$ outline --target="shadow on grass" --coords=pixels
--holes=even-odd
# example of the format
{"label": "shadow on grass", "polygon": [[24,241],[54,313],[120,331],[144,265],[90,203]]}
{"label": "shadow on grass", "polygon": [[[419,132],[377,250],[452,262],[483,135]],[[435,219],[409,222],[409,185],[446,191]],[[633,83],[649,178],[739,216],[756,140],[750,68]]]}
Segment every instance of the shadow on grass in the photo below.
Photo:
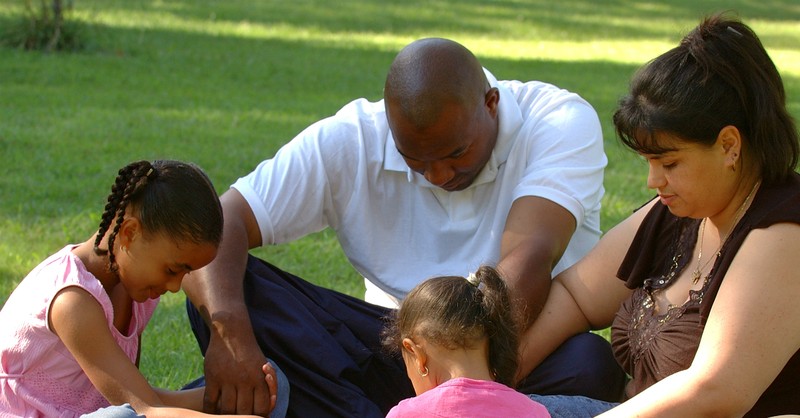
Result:
{"label": "shadow on grass", "polygon": [[[221,191],[309,124],[338,110],[346,102],[357,97],[380,99],[385,72],[396,52],[343,45],[273,39],[257,39],[158,29],[127,29],[94,25],[88,31],[98,37],[99,43],[84,53],[46,56],[5,50],[0,112],[9,117],[0,129],[0,149],[4,152],[0,169],[0,190],[7,190],[0,205],[0,216],[25,218],[69,215],[102,204],[116,169],[134,158],[170,157],[195,161],[207,170]],[[285,22],[336,31],[359,29],[412,33],[426,26],[462,32],[492,33],[496,27],[469,27],[471,21],[489,21],[501,26],[516,20],[536,19],[536,30],[568,32],[579,38],[610,34],[592,27],[596,12],[607,19],[627,19],[643,28],[632,31],[616,28],[614,37],[644,38],[655,35],[645,32],[649,15],[656,13],[674,18],[695,15],[698,6],[686,1],[664,6],[653,3],[608,2],[601,11],[590,1],[571,0],[553,5],[544,1],[489,3],[469,1],[446,7],[458,9],[458,18],[446,14],[428,22],[425,2],[383,7],[367,1],[343,2],[340,8],[322,7],[319,1],[301,1],[290,7],[288,3],[200,2],[183,1],[155,2],[146,7],[190,18],[205,18],[211,12],[218,18],[259,20],[266,24]],[[581,94],[596,107],[609,138],[610,115],[618,98],[625,91],[628,79],[638,66],[605,61],[502,60],[493,57],[482,62],[500,78],[547,81]],[[800,16],[796,6],[767,1],[737,3],[747,15],[779,20]],[[116,2],[110,7],[129,14],[145,7],[127,2]],[[786,76],[788,91],[798,91],[798,81]],[[790,95],[790,109],[799,109],[797,94]],[[421,17],[403,16],[411,10],[419,10]],[[704,7],[715,8],[724,2],[707,2]],[[435,11],[446,6],[434,2],[430,8]],[[382,18],[396,23],[384,26]]]}
{"label": "shadow on grass", "polygon": [[183,0],[179,1],[143,3],[116,1],[113,7],[123,12],[134,13],[146,8],[181,18],[236,22],[245,21],[267,25],[288,24],[293,26],[315,28],[332,32],[360,32],[389,33],[413,36],[433,30],[475,34],[490,34],[535,33],[545,39],[560,38],[591,40],[610,38],[625,39],[648,37],[675,37],[674,27],[652,24],[661,21],[688,20],[695,21],[705,14],[729,10],[736,12],[746,18],[789,22],[800,20],[800,7],[791,1],[769,0],[760,1],[744,0],[735,1],[711,0],[700,2],[693,0],[654,1],[607,0],[600,3],[594,0],[566,0],[555,2],[548,0],[465,0],[457,2],[420,0],[397,2],[382,2],[370,0],[353,0],[336,2],[334,8],[327,0],[300,0],[292,2],[251,2],[243,0],[233,0],[224,2]]}
{"label": "shadow on grass", "polygon": [[[70,221],[87,210],[98,217],[117,169],[133,159],[172,158],[194,161],[206,170],[221,192],[309,124],[331,114],[353,98],[380,99],[386,70],[396,53],[365,44],[354,45],[308,40],[259,39],[175,30],[113,27],[93,24],[86,31],[96,38],[85,52],[74,54],[33,54],[0,49],[0,113],[5,117],[0,132],[0,215],[25,230],[30,226],[57,226],[29,244],[48,254],[81,234],[62,225],[92,233],[98,222],[88,215],[79,222]],[[179,18],[206,21],[254,22],[266,25],[286,24],[299,28],[319,29],[333,33],[355,31],[411,35],[434,31],[472,36],[537,39],[677,39],[684,29],[676,28],[675,21],[696,21],[705,12],[724,8],[738,10],[744,18],[777,21],[800,20],[800,7],[786,2],[766,1],[710,2],[676,1],[667,6],[656,2],[607,1],[600,8],[591,0],[544,1],[465,1],[454,4],[418,0],[396,4],[368,1],[343,1],[333,7],[321,0],[301,0],[296,2],[192,1],[186,0],[141,2],[82,0],[77,8],[112,10],[123,15],[156,11]],[[545,81],[579,93],[595,106],[604,127],[609,155],[627,157],[617,151],[609,118],[637,66],[608,61],[511,60],[491,57],[481,61],[500,78]],[[628,161],[612,161],[606,175],[608,184],[629,183]],[[791,111],[800,114],[800,79],[785,76]],[[794,33],[773,41],[800,45]],[[640,195],[636,195],[630,205],[638,203]],[[0,26],[10,18],[1,17]]]}
{"label": "shadow on grass", "polygon": [[[380,99],[386,70],[396,52],[369,46],[310,40],[259,39],[162,29],[114,27],[91,24],[86,31],[91,37],[87,50],[74,54],[38,54],[0,48],[0,217],[4,222],[0,237],[9,250],[0,255],[0,305],[31,267],[67,243],[85,240],[96,230],[99,216],[117,169],[130,161],[143,158],[174,158],[196,162],[206,170],[220,192],[308,125],[333,113],[353,98]],[[800,8],[788,2],[766,1],[676,0],[666,6],[656,2],[604,1],[601,8],[595,0],[465,1],[457,2],[411,0],[404,2],[299,0],[292,2],[184,0],[161,1],[79,0],[76,9],[112,11],[123,16],[155,11],[177,18],[208,22],[249,22],[333,33],[362,32],[413,38],[435,33],[454,37],[582,41],[610,39],[677,40],[703,13],[723,9],[737,9],[744,18],[781,22],[800,20]],[[637,66],[608,61],[511,60],[490,58],[481,60],[499,78],[546,81],[579,93],[595,106],[603,124],[610,161],[606,176],[609,191],[604,202],[603,227],[611,226],[643,201],[644,176],[634,157],[621,151],[613,138],[609,116]],[[202,373],[200,355],[190,334],[180,294],[166,296],[145,335],[142,369],[156,386],[176,388]],[[259,249],[256,254],[316,283],[359,296],[363,291],[361,280],[346,262],[330,230],[289,246]],[[800,115],[800,79],[784,77],[793,114]],[[800,42],[796,33],[769,36],[770,45],[796,50]],[[0,28],[9,21],[0,13]],[[309,264],[308,253],[321,261]]]}
{"label": "shadow on grass", "polygon": [[[0,217],[65,216],[90,208],[100,210],[117,169],[134,158],[166,157],[192,160],[207,169],[219,191],[267,157],[306,126],[337,111],[345,103],[358,97],[380,100],[385,73],[396,52],[361,50],[288,41],[211,36],[193,33],[150,30],[142,38],[137,30],[96,28],[95,32],[106,32],[111,44],[129,41],[130,48],[122,54],[89,52],[78,54],[48,56],[2,50],[5,79],[0,82],[0,113],[8,116],[0,130],[0,148],[3,152],[0,168],[0,189],[7,190],[0,205]],[[634,66],[603,62],[563,62],[487,59],[484,64],[501,78],[540,79],[582,93],[600,109],[615,100]]]}

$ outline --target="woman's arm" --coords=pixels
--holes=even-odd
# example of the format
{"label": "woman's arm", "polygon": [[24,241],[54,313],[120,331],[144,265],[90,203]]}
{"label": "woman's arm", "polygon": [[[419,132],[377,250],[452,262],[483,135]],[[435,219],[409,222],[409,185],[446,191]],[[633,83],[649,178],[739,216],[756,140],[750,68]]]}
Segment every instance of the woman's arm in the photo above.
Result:
{"label": "woman's arm", "polygon": [[609,326],[622,301],[630,295],[630,290],[625,287],[623,282],[616,277],[617,271],[645,215],[655,205],[652,201],[605,234],[594,248],[583,258],[574,265],[558,275],[553,281],[543,309],[537,320],[523,333],[519,376],[527,376],[536,366],[570,337],[590,329],[601,329]]}
{"label": "woman's arm", "polygon": [[75,358],[94,386],[113,405],[130,404],[137,413],[150,417],[167,416],[209,416],[197,411],[202,408],[203,389],[188,392],[181,400],[182,408],[177,408],[173,405],[167,405],[164,401],[149,384],[138,369],[117,344],[109,329],[101,305],[86,291],[78,287],[67,287],[58,293],[52,301],[48,319],[51,328]]}
{"label": "woman's arm", "polygon": [[695,359],[689,368],[664,379],[602,417],[629,417],[742,416],[751,408],[800,347],[800,327],[796,319],[800,317],[800,271],[797,267],[797,256],[800,252],[800,224],[777,224],[767,228],[752,231],[742,245],[725,276],[708,318]]}

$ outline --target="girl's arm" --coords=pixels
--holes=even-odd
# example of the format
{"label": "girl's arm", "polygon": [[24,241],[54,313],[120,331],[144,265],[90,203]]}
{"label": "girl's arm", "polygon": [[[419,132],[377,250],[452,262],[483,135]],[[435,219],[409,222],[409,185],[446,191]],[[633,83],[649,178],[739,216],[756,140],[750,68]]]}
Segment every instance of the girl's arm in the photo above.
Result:
{"label": "girl's arm", "polygon": [[170,405],[157,394],[137,368],[117,344],[109,329],[101,305],[86,291],[78,287],[67,287],[59,292],[52,301],[48,320],[51,328],[75,358],[92,383],[105,398],[113,405],[130,404],[137,413],[150,417],[169,416],[203,417],[210,416],[197,411],[202,407],[203,388],[180,396],[180,405]]}
{"label": "girl's arm", "polygon": [[800,315],[800,304],[796,301],[800,293],[800,275],[796,262],[800,249],[800,224],[777,224],[768,228],[755,230],[748,235],[730,267],[721,286],[706,324],[695,359],[689,368],[664,379],[618,407],[601,416],[606,417],[629,417],[742,416],[751,408],[800,347],[800,327],[796,320]]}
{"label": "girl's arm", "polygon": [[521,357],[518,377],[527,376],[536,366],[570,337],[590,329],[601,329],[609,326],[622,301],[632,292],[616,277],[617,271],[645,215],[655,203],[655,199],[605,234],[591,251],[574,265],[561,273],[554,279],[542,312],[537,319],[523,334],[521,340]]}

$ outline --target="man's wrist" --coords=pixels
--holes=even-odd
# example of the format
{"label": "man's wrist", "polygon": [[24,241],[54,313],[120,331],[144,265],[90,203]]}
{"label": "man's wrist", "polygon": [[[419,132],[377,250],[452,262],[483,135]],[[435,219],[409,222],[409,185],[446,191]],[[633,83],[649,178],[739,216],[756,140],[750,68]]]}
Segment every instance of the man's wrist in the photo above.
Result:
{"label": "man's wrist", "polygon": [[228,310],[224,310],[213,313],[209,321],[212,334],[216,334],[221,337],[227,340],[240,339],[242,335],[247,335],[248,332],[252,333],[247,316],[246,311],[239,313],[235,313]]}

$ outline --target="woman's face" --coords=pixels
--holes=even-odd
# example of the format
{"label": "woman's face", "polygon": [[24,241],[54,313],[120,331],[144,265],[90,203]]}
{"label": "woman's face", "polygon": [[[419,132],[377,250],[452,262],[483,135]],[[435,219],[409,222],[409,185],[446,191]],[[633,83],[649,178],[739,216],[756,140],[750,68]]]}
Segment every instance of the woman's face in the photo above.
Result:
{"label": "woman's face", "polygon": [[659,154],[641,154],[648,163],[649,170],[647,180],[647,187],[657,191],[661,202],[675,215],[681,217],[702,218],[712,216],[724,209],[734,194],[736,176],[731,176],[730,160],[727,151],[719,141],[711,146],[689,142],[670,135],[657,133],[657,140],[659,144],[670,150]]}
{"label": "woman's face", "polygon": [[159,297],[168,291],[175,293],[180,290],[182,280],[187,273],[205,266],[213,260],[217,252],[217,247],[211,243],[178,242],[161,234],[150,234],[144,235],[138,234],[136,238],[126,243],[126,250],[119,249],[116,254],[119,267],[119,273],[120,281],[125,288],[131,299],[140,302]]}

